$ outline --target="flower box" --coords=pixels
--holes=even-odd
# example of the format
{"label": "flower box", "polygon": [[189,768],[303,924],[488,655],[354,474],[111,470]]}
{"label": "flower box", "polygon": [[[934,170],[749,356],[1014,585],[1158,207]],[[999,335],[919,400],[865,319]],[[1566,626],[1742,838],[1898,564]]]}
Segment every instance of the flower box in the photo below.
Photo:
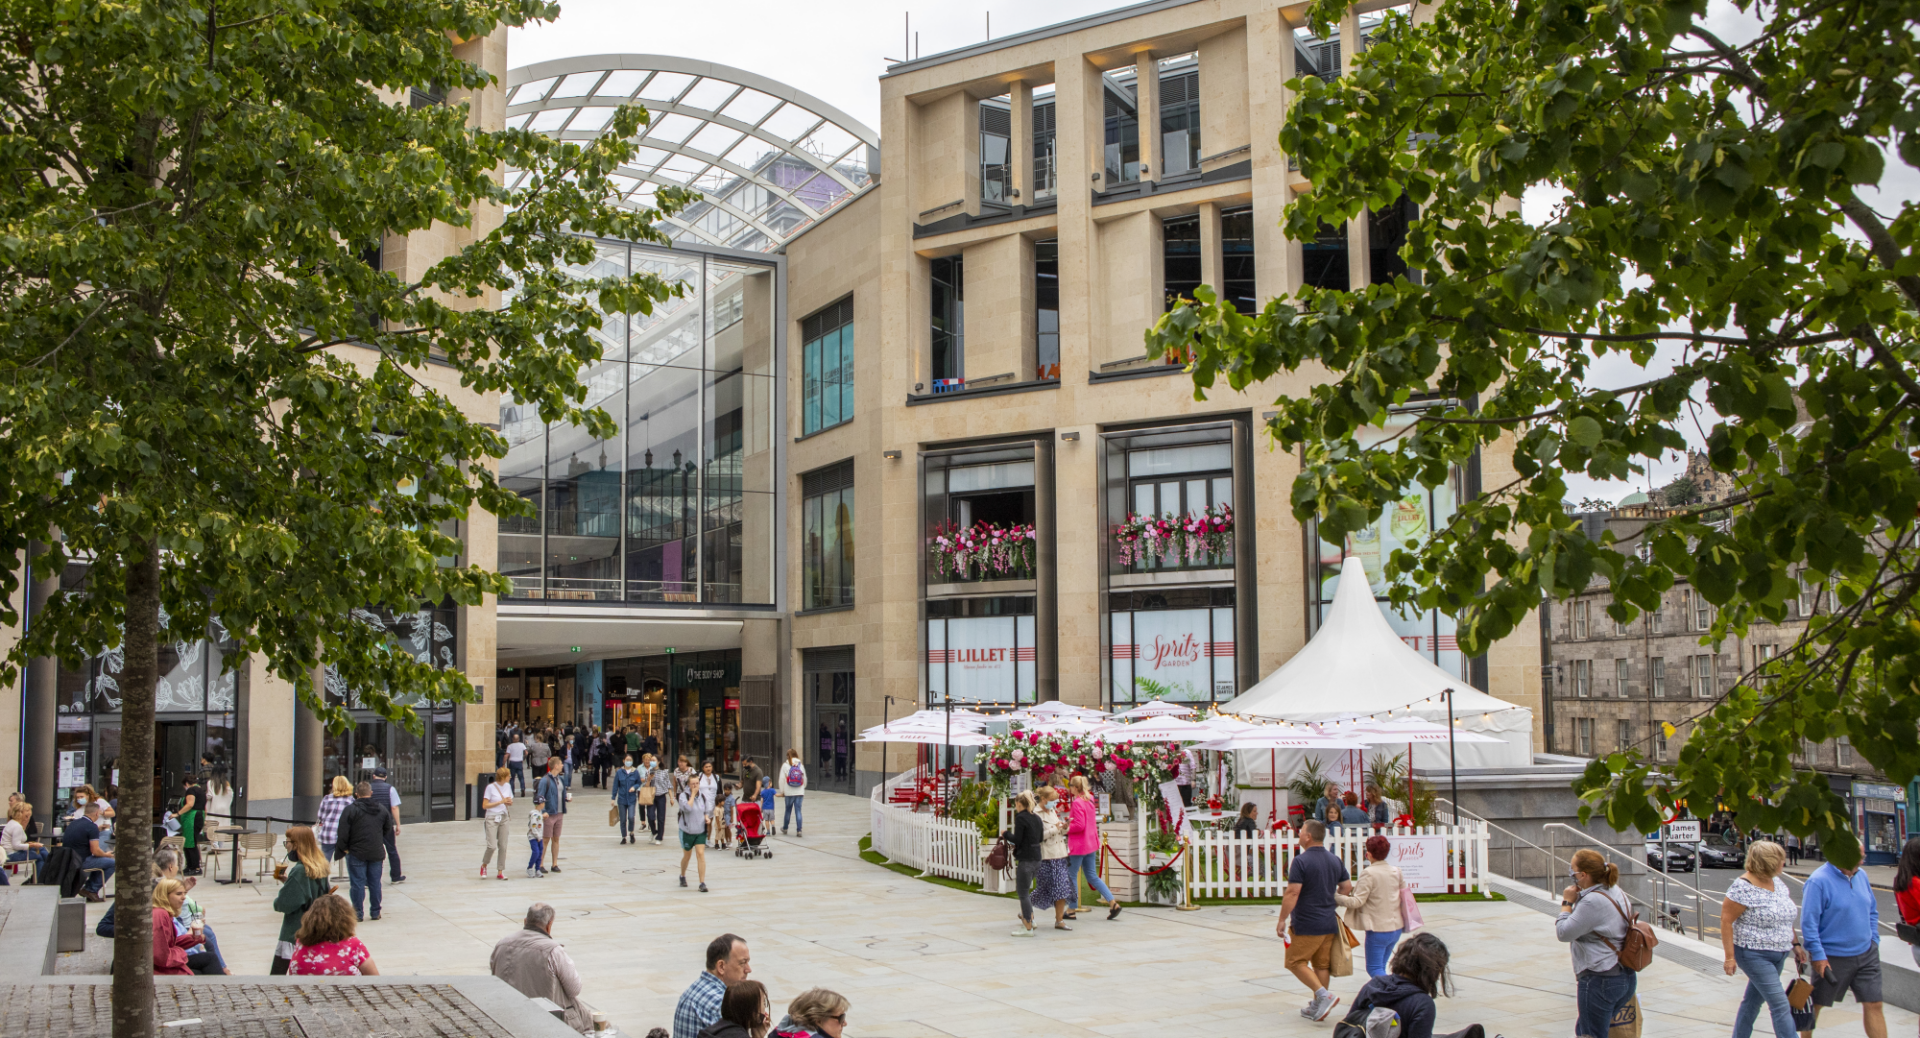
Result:
{"label": "flower box", "polygon": [[990,580],[1033,580],[1035,573],[1037,530],[1032,524],[1013,524],[1006,526],[982,521],[964,529],[950,522],[935,528],[928,540],[930,583]]}
{"label": "flower box", "polygon": [[1169,512],[1157,516],[1131,513],[1112,530],[1118,565],[1123,568],[1157,566],[1166,567],[1213,567],[1229,565],[1233,550],[1234,517],[1231,505],[1219,504],[1205,511],[1179,515]]}

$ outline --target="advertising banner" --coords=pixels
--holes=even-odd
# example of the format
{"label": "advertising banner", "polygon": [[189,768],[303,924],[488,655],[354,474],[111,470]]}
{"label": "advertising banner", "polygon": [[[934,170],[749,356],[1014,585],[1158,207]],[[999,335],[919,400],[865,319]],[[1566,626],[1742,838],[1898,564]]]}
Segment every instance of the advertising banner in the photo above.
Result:
{"label": "advertising banner", "polygon": [[1392,846],[1388,862],[1400,869],[1409,889],[1415,893],[1444,893],[1447,886],[1446,838],[1439,836],[1394,836],[1389,838]]}

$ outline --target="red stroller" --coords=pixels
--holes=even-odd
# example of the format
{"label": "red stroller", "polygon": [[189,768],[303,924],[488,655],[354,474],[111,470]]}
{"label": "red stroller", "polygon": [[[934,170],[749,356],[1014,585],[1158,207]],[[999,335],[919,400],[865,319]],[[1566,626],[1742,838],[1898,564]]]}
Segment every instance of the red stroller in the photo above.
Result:
{"label": "red stroller", "polygon": [[734,834],[736,838],[735,857],[756,858],[772,856],[772,847],[761,847],[764,840],[762,832],[762,809],[756,801],[744,800],[735,807]]}

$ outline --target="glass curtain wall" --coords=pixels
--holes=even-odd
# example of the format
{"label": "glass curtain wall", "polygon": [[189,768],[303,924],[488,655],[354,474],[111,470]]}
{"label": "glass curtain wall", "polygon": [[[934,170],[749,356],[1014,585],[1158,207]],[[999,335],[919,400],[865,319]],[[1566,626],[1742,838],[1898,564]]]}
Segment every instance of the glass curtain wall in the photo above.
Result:
{"label": "glass curtain wall", "polygon": [[[1310,619],[1315,630],[1324,621],[1341,577],[1343,557],[1358,557],[1364,565],[1373,594],[1382,600],[1381,608],[1391,627],[1408,645],[1448,671],[1467,678],[1467,659],[1458,647],[1455,618],[1437,610],[1398,612],[1383,601],[1390,589],[1384,573],[1384,563],[1399,548],[1419,542],[1452,521],[1461,493],[1463,474],[1456,468],[1443,483],[1431,489],[1413,488],[1400,501],[1387,507],[1372,525],[1349,534],[1344,545],[1331,545],[1320,539],[1316,531],[1310,532],[1315,561]],[[1361,431],[1357,439],[1364,448],[1384,442],[1404,429],[1407,419],[1396,416],[1383,427]]]}
{"label": "glass curtain wall", "polygon": [[590,405],[600,407],[622,424],[616,436],[602,441],[576,425],[545,425],[532,407],[503,401],[500,420],[510,448],[500,478],[535,507],[536,516],[501,520],[501,566],[521,599],[697,603],[772,603],[774,540],[773,506],[774,337],[777,324],[774,266],[604,241],[591,268],[571,271],[578,277],[606,277],[644,269],[682,287],[684,294],[644,314],[605,314],[598,333],[603,357],[584,373]]}
{"label": "glass curtain wall", "polygon": [[848,297],[802,321],[803,434],[811,434],[852,419],[854,412],[854,338],[852,297]]}

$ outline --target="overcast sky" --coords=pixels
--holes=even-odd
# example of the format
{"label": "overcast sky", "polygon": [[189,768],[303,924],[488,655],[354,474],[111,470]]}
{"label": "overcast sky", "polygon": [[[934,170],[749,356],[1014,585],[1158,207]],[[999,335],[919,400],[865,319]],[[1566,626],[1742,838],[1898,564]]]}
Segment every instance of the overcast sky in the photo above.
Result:
{"label": "overcast sky", "polygon": [[[562,0],[562,13],[556,22],[510,33],[509,67],[560,58],[598,54],[660,54],[709,60],[750,70],[813,94],[879,131],[879,79],[890,59],[914,57],[903,52],[904,7],[844,0],[799,4],[769,0],[728,0],[720,4],[647,5],[611,0]],[[1127,5],[1125,0],[1025,0],[1017,6],[961,1],[911,11],[920,57],[986,40],[989,14],[995,38]],[[1663,485],[1684,470],[1683,460],[1671,455],[1633,486],[1570,478],[1570,497],[1576,501],[1587,495],[1616,500],[1635,489]],[[1896,161],[1890,163],[1884,191],[1866,195],[1890,216],[1900,200],[1920,196],[1920,175]],[[1752,21],[1725,0],[1712,0],[1708,24],[1736,44],[1752,34]],[[1594,386],[1634,384],[1647,374],[1615,355],[1591,368]],[[1548,193],[1530,192],[1522,209],[1530,221],[1546,219],[1553,198]],[[1683,417],[1679,430],[1695,447],[1704,444],[1701,429],[1710,428],[1715,416],[1703,410],[1698,423]],[[1670,347],[1651,368],[1670,369],[1679,351]]]}

